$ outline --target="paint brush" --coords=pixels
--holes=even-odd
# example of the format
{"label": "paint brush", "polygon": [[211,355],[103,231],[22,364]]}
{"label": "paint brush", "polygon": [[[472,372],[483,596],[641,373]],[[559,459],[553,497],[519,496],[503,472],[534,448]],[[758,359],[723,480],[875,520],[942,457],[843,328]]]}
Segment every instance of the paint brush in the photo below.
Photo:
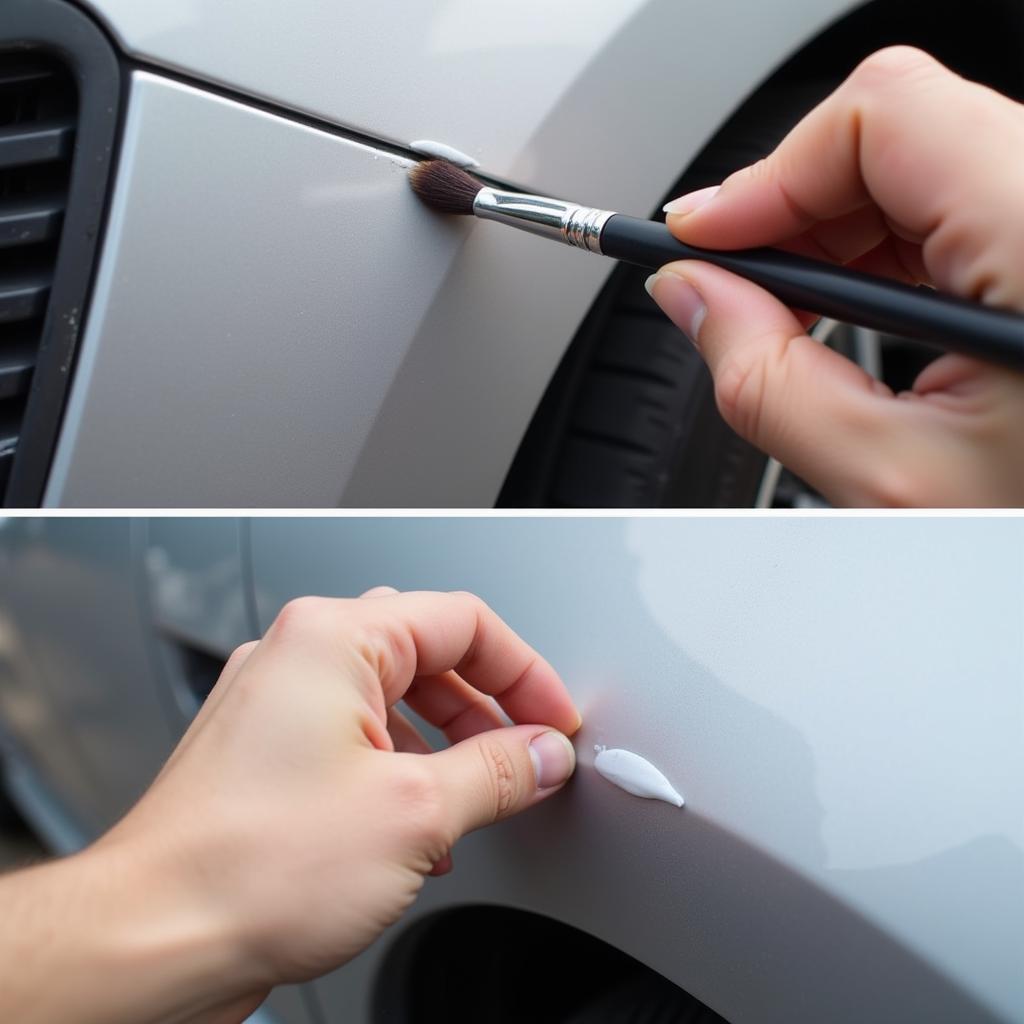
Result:
{"label": "paint brush", "polygon": [[711,250],[690,246],[677,240],[664,224],[542,196],[501,190],[488,185],[446,160],[429,160],[419,163],[409,171],[412,188],[427,205],[441,212],[492,220],[578,248],[653,269],[675,260],[696,259],[720,266],[765,288],[790,307],[894,335],[920,340],[1019,369],[1024,369],[1024,316],[920,287],[912,286],[773,249]]}

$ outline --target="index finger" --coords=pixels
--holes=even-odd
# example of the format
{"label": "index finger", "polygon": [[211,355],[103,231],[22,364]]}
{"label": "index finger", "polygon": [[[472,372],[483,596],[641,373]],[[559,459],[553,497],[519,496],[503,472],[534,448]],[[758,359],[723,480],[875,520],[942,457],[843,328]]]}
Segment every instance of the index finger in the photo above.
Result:
{"label": "index finger", "polygon": [[770,245],[795,237],[818,224],[878,207],[897,236],[920,243],[966,204],[997,204],[1019,191],[1019,182],[993,165],[992,153],[1003,151],[1020,115],[1016,104],[985,87],[965,81],[925,53],[908,47],[893,47],[868,57],[836,91],[810,112],[763,161],[730,175],[712,199],[683,214],[669,215],[667,223],[675,235],[690,244],[718,248]]}
{"label": "index finger", "polygon": [[480,692],[494,698],[515,723],[549,725],[569,735],[577,730],[582,719],[558,673],[541,655],[514,632],[484,601],[468,593],[411,592],[377,598],[359,608],[347,607],[344,615],[368,638],[379,656],[378,673],[387,706],[400,700],[415,677],[438,676],[452,669]]}

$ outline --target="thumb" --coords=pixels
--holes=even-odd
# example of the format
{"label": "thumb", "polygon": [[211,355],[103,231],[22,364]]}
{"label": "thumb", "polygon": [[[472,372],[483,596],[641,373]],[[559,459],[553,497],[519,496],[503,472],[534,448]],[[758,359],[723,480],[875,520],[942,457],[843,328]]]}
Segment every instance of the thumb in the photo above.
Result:
{"label": "thumb", "polygon": [[832,503],[873,504],[869,485],[876,461],[889,439],[887,403],[891,403],[891,392],[853,363],[808,337],[794,313],[762,288],[719,268],[700,262],[684,261],[666,265],[648,281],[649,293],[669,318],[689,336],[705,359],[714,379],[716,400],[722,416],[737,433],[776,458],[819,489]]}
{"label": "thumb", "polygon": [[457,837],[522,811],[558,791],[573,773],[575,766],[575,752],[571,743],[564,734],[546,727],[523,725],[485,731],[426,757],[436,774],[446,809],[447,824]]}

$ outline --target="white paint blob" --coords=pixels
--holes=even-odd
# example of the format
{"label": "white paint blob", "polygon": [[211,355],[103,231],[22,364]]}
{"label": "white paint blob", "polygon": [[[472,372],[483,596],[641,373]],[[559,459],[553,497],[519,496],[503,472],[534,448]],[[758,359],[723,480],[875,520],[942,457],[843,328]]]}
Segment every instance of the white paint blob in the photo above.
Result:
{"label": "white paint blob", "polygon": [[626,750],[595,747],[597,753],[593,764],[600,775],[625,791],[640,797],[665,801],[679,807],[684,805],[684,797],[675,790],[664,775],[645,758]]}
{"label": "white paint blob", "polygon": [[447,160],[465,168],[479,167],[479,162],[471,156],[445,144],[430,140],[417,140],[410,143],[410,149],[428,156]]}

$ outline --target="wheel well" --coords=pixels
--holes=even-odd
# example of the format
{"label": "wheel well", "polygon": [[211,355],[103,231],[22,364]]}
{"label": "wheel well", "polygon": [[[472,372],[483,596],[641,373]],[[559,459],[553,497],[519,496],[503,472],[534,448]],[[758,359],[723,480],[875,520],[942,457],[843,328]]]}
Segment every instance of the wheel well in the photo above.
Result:
{"label": "wheel well", "polygon": [[407,928],[389,948],[377,972],[371,1020],[393,1024],[429,1024],[440,1019],[452,1024],[507,1024],[528,1019],[535,1024],[568,1024],[630,1021],[686,1020],[694,1024],[726,1024],[721,1017],[659,974],[614,947],[574,927],[531,912],[498,906],[467,905],[430,914]]}
{"label": "wheel well", "polygon": [[1024,34],[1024,6],[1014,0],[983,0],[967,6],[960,0],[871,0],[832,24],[783,63],[760,88],[830,77],[844,77],[868,54],[889,45],[909,44],[926,50],[959,73],[1019,98],[1024,94],[1024,63],[1020,59],[1020,44]]}
{"label": "wheel well", "polygon": [[[872,0],[840,18],[788,57],[746,97],[662,198],[651,215],[658,219],[661,203],[685,191],[715,183],[750,159],[750,142],[771,149],[789,126],[779,122],[779,110],[811,107],[846,76],[866,55],[888,45],[909,44],[927,50],[958,72],[1016,98],[1024,98],[1024,63],[1020,59],[1020,44],[1024,36],[1024,6],[1017,0],[980,0],[967,8],[960,0]],[[607,336],[606,325],[616,315],[656,312],[642,291],[643,273],[620,264],[596,298],[567,349],[534,414],[510,468],[496,504],[507,507],[543,507],[555,504],[615,504],[606,489],[597,501],[560,500],[556,484],[564,470],[573,427],[572,416],[588,386],[588,371]],[[752,487],[749,464],[745,476],[725,480],[724,501],[718,501],[720,489],[696,488],[697,501],[689,502],[668,487],[648,501],[653,481],[640,499],[625,504],[732,504]],[[709,472],[708,459],[732,457],[737,464],[750,463],[752,456],[735,437],[717,451],[689,454],[691,476]],[[710,380],[703,380],[704,404],[709,404]],[[712,424],[702,423],[700,432],[707,438]],[[702,414],[713,417],[713,405]],[[695,394],[686,403],[696,404]]]}

